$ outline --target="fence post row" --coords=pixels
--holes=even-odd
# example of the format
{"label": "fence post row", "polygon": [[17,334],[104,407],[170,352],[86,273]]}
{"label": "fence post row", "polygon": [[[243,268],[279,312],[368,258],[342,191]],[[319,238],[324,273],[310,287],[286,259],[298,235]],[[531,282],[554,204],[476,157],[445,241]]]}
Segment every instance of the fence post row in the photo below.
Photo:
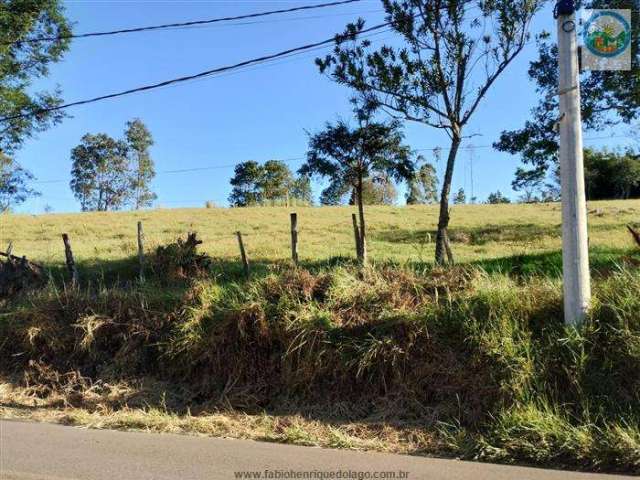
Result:
{"label": "fence post row", "polygon": [[63,232],[62,237],[65,249],[65,253],[67,268],[71,276],[72,284],[74,287],[78,285],[78,273],[76,265],[74,259],[69,238],[68,234],[64,233]]}
{"label": "fence post row", "polygon": [[291,225],[291,239],[292,257],[293,263],[297,266],[299,261],[298,250],[298,240],[297,217],[297,213],[290,213]]}
{"label": "fence post row", "polygon": [[245,249],[242,237],[242,233],[238,230],[236,233],[239,245],[241,256],[245,277],[249,277],[250,273],[250,269]]}

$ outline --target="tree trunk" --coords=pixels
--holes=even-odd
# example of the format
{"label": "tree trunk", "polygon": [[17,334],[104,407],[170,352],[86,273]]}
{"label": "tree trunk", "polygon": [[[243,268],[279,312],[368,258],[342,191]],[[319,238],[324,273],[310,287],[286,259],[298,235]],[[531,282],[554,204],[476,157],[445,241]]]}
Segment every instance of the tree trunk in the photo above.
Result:
{"label": "tree trunk", "polygon": [[438,227],[436,239],[436,243],[435,260],[436,264],[442,265],[446,263],[453,264],[454,260],[450,245],[448,234],[449,216],[449,200],[454,167],[457,153],[461,142],[461,137],[460,132],[454,132],[448,157],[441,193]]}
{"label": "tree trunk", "polygon": [[363,179],[361,174],[358,179],[357,192],[357,199],[358,209],[360,224],[360,252],[361,256],[360,260],[362,264],[367,264],[367,255],[366,232],[364,211],[363,200]]}

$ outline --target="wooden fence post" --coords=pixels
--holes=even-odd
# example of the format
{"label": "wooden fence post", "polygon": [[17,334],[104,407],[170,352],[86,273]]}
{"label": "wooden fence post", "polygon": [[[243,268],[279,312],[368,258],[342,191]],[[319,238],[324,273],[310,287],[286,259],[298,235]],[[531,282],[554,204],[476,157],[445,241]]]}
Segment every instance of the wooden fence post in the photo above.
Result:
{"label": "wooden fence post", "polygon": [[356,246],[356,251],[358,260],[360,260],[362,255],[361,244],[360,233],[358,225],[357,216],[354,212],[352,215],[352,221],[353,225],[355,242]]}
{"label": "wooden fence post", "polygon": [[245,277],[247,277],[248,278],[250,274],[250,270],[248,261],[245,249],[243,242],[242,235],[240,231],[237,231],[236,233],[238,240],[241,256]]}
{"label": "wooden fence post", "polygon": [[137,237],[138,249],[139,271],[139,276],[140,282],[144,282],[144,239],[143,226],[142,221],[138,221],[137,226]]}
{"label": "wooden fence post", "polygon": [[293,263],[297,266],[299,261],[298,250],[298,240],[297,217],[297,213],[290,213],[291,225],[291,239],[292,257]]}
{"label": "wooden fence post", "polygon": [[78,273],[76,265],[74,259],[69,238],[68,234],[64,233],[63,232],[62,237],[64,243],[65,251],[66,262],[68,270],[71,276],[72,284],[74,287],[78,285]]}

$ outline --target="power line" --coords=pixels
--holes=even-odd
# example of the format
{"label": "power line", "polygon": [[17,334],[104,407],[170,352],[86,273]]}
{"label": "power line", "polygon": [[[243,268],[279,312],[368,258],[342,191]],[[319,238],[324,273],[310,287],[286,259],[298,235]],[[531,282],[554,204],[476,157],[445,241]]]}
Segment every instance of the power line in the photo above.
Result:
{"label": "power line", "polygon": [[[215,74],[229,71],[255,64],[259,64],[295,53],[305,51],[335,42],[336,36],[333,38],[289,49],[276,53],[244,61],[231,65],[216,68],[195,74],[181,77],[153,84],[146,85],[127,90],[69,103],[47,108],[39,109],[24,113],[7,116],[0,118],[0,122],[6,122],[41,114],[66,109],[71,107],[93,103],[100,101],[124,96],[160,88],[171,85],[182,83],[200,78],[207,77]],[[383,29],[391,24],[389,21],[360,31],[358,35]]]}
{"label": "power line", "polygon": [[[211,165],[207,166],[161,171],[157,172],[157,176],[188,173],[234,168],[240,163],[232,163],[234,164]],[[591,137],[582,139],[588,141],[624,138],[629,138],[629,135],[614,135],[612,136]],[[451,148],[445,147],[435,146],[426,148],[414,149],[413,152],[422,152],[426,151],[439,152],[446,151]],[[473,150],[483,148],[493,148],[493,145],[468,145],[459,147],[459,150]],[[52,184],[67,183],[68,180],[59,179],[55,180],[49,180],[35,181],[30,183],[37,184]],[[304,160],[307,156],[302,155],[295,157],[291,157],[278,160],[282,162],[289,163]]]}
{"label": "power line", "polygon": [[[291,62],[289,61],[315,57],[318,54],[312,53],[315,52],[321,51],[331,46],[327,44],[306,50],[305,52],[295,52],[273,60],[253,65],[244,66],[231,71],[226,72],[216,75],[216,78],[224,77],[268,67],[276,66]],[[361,39],[370,38],[392,31],[391,27],[360,36]],[[372,43],[391,38],[388,34],[387,36],[377,39],[372,40]],[[206,81],[206,76],[192,81],[191,83]],[[181,84],[165,86],[164,88],[170,88],[179,87]],[[302,53],[311,53],[311,55],[302,55]]]}
{"label": "power line", "polygon": [[97,37],[116,35],[122,34],[188,27],[206,25],[230,21],[247,19],[300,11],[324,8],[354,3],[363,1],[361,0],[341,0],[328,3],[302,6],[276,10],[259,12],[235,16],[220,17],[211,19],[157,25],[115,30],[77,34],[72,34],[56,36],[44,36],[22,40],[6,42],[2,42],[3,45],[18,45],[28,43],[37,43],[49,41],[57,41],[69,39]]}
{"label": "power line", "polygon": [[[69,103],[47,108],[39,109],[24,113],[6,116],[0,118],[0,123],[23,118],[27,118],[36,115],[66,109],[71,107],[94,103],[100,101],[156,89],[193,80],[210,76],[215,74],[233,70],[251,65],[264,63],[278,58],[305,51],[335,42],[340,36],[339,34],[329,39],[293,48],[273,54],[260,57],[248,60],[235,64],[216,68],[195,74],[181,77],[153,84],[146,85],[127,90]],[[392,25],[392,20],[360,31],[355,35],[360,36],[364,33],[376,31]],[[331,5],[361,1],[366,0],[344,0],[342,1],[324,5]],[[305,7],[295,7],[299,9],[310,8],[311,6]],[[466,0],[462,3],[470,3],[471,0]],[[447,7],[440,7],[441,10]]]}

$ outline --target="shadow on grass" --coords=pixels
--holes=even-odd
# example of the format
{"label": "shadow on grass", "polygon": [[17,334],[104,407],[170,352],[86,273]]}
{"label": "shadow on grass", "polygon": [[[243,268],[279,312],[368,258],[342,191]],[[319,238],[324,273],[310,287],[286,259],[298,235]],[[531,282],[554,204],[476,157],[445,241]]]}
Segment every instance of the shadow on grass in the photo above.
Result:
{"label": "shadow on grass", "polygon": [[[81,287],[94,288],[108,288],[112,287],[127,288],[139,285],[140,266],[136,255],[122,259],[101,261],[78,261],[77,266]],[[239,259],[211,258],[211,263],[207,273],[199,278],[210,278],[215,279],[222,285],[230,283],[242,283],[262,279],[269,275],[291,268],[293,264],[290,260],[274,260],[261,258],[250,260],[250,276],[246,277],[243,266]],[[325,270],[340,266],[347,267],[354,267],[358,265],[357,259],[344,256],[335,256],[315,261],[301,261],[298,267],[313,271]],[[174,287],[188,284],[190,279],[186,278],[170,280],[155,272],[153,264],[147,264],[144,269],[145,282],[168,287]],[[71,278],[66,265],[58,263],[45,265],[45,270],[56,286],[61,286],[70,283]]]}
{"label": "shadow on grass", "polygon": [[[561,233],[560,225],[550,225],[544,226],[530,223],[528,224],[506,225],[489,225],[479,228],[450,228],[449,235],[453,243],[463,243],[473,245],[483,245],[490,242],[532,242],[538,240],[542,237],[559,237]],[[390,243],[411,244],[420,244],[430,237],[434,241],[437,233],[435,229],[410,230],[398,229],[375,231],[370,234],[373,239]]]}
{"label": "shadow on grass", "polygon": [[[517,277],[542,276],[553,279],[562,278],[562,253],[558,250],[546,252],[514,255],[466,262],[458,264],[478,267],[491,274],[501,274]],[[94,262],[78,262],[78,268],[81,286],[90,287],[114,287],[127,288],[139,283],[139,266],[137,256],[122,259]],[[240,259],[212,258],[208,274],[201,278],[215,278],[221,285],[258,280],[291,268],[292,262],[288,260],[255,259],[250,262],[250,275],[247,280]],[[640,249],[590,248],[590,265],[593,276],[605,276],[625,265],[640,266]],[[306,260],[300,262],[299,267],[315,272],[341,267],[358,267],[356,258],[344,256],[335,256],[314,261]],[[372,260],[371,265],[381,267],[409,268],[417,272],[427,272],[433,268],[433,261],[416,261],[400,262],[392,260]],[[187,284],[189,279],[169,281],[155,273],[152,265],[146,265],[145,270],[145,278],[149,283],[173,287]],[[53,264],[46,266],[48,274],[56,284],[61,285],[69,282],[70,278],[65,265]]]}
{"label": "shadow on grass", "polygon": [[[562,277],[562,251],[557,251],[532,254],[525,254],[475,261],[470,264],[480,267],[488,273],[527,277],[534,276],[542,276],[555,279]],[[599,247],[590,249],[590,268],[593,275],[598,276],[605,276],[626,264],[630,263],[636,265],[640,262],[640,249],[612,249]]]}

